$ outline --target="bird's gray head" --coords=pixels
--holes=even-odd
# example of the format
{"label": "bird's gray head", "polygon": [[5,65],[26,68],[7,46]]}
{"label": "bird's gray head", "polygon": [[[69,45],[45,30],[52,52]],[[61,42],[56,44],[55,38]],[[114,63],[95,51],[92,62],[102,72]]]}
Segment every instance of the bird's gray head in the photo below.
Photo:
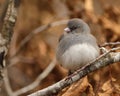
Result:
{"label": "bird's gray head", "polygon": [[64,29],[65,31],[65,32],[69,33],[73,33],[71,34],[76,33],[90,33],[90,29],[87,23],[86,23],[82,20],[77,18],[73,18],[75,19],[71,19],[68,23],[67,26],[68,27]]}

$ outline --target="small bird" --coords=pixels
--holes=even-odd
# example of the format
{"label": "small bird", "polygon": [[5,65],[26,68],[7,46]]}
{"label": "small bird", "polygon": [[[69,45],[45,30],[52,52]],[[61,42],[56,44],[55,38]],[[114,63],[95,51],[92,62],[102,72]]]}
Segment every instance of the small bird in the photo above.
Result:
{"label": "small bird", "polygon": [[68,27],[63,30],[65,31],[64,34],[60,37],[59,42],[59,43],[56,50],[56,58],[58,61],[64,68],[68,69],[70,73],[72,73],[76,70],[82,67],[99,56],[100,52],[99,48],[96,41],[96,38],[91,34],[90,29],[87,23],[86,24],[83,20],[76,18],[69,20],[67,26]]}

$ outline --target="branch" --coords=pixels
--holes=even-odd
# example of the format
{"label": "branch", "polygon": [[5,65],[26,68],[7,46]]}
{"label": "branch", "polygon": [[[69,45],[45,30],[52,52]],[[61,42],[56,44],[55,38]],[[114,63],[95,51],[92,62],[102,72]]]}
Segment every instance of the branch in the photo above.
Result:
{"label": "branch", "polygon": [[[116,50],[116,49],[115,47],[115,49],[112,49],[108,51],[108,52],[103,54],[94,61],[88,64],[86,65],[88,66],[82,67],[84,68],[78,70],[69,76],[65,78],[57,83],[46,88],[38,91],[32,94],[28,95],[29,96],[54,96],[52,95],[56,94],[64,88],[68,86],[74,82],[77,81],[83,77],[94,71],[109,65],[117,62],[120,62],[120,52],[114,53],[109,53],[112,51]],[[118,49],[120,49],[120,47],[117,48],[117,49]]]}
{"label": "branch", "polygon": [[[14,0],[5,0],[5,3],[2,9],[2,12],[0,16],[0,54],[4,52],[5,54],[4,55],[8,54],[7,53],[7,52],[11,38],[13,33],[13,29],[16,21],[16,15],[17,17],[16,10],[14,7]],[[4,57],[5,56],[0,56],[0,78],[2,75],[3,67],[4,67],[6,66],[2,64]]]}
{"label": "branch", "polygon": [[[60,20],[62,21],[58,21],[45,25],[41,26],[37,28],[30,33],[23,39],[19,45],[19,48],[17,49],[15,54],[11,57],[9,62],[13,61],[11,60],[15,58],[14,57],[18,55],[21,50],[28,41],[32,39],[30,38],[32,38],[37,34],[48,29],[49,28],[56,26],[63,25],[61,24],[65,24],[69,21],[67,20]],[[14,64],[9,64],[11,66]]]}
{"label": "branch", "polygon": [[4,19],[3,27],[2,28],[1,33],[3,37],[3,39],[4,37],[6,41],[6,45],[9,44],[12,36],[13,30],[13,28],[15,24],[17,15],[16,8],[14,6],[14,0],[9,0],[8,5],[8,6]]}

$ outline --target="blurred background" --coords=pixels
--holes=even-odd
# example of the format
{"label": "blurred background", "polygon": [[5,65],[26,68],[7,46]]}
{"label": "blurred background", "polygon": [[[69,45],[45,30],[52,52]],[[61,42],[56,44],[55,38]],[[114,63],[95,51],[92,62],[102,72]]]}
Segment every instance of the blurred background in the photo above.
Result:
{"label": "blurred background", "polygon": [[[20,0],[20,5],[17,10],[18,14],[16,24],[15,26],[13,35],[11,39],[10,47],[9,51],[8,58],[12,57],[16,52],[19,47],[20,42],[22,42],[26,36],[27,36],[37,28],[41,26],[50,24],[57,21],[59,22],[62,20],[68,20],[72,18],[80,18],[82,19],[89,24],[92,33],[97,39],[99,45],[101,45],[105,43],[106,42],[113,42],[120,41],[120,0]],[[16,60],[13,65],[10,66],[7,73],[11,88],[12,88],[13,92],[30,84],[35,80],[36,80],[37,76],[41,74],[54,59],[55,57],[55,53],[56,47],[58,43],[58,39],[63,32],[64,27],[65,28],[66,24],[63,24],[59,23],[59,25],[47,28],[45,29],[47,30],[42,31],[30,38],[30,39],[22,48],[17,56],[15,56],[14,60]],[[79,96],[83,93],[88,94],[83,96],[92,96],[93,94],[97,96],[120,96],[120,68],[119,64],[114,64],[109,66],[108,66],[97,71],[89,75],[87,80],[85,83],[87,82],[90,88],[83,86],[84,90],[80,90],[80,92],[73,93],[76,95],[66,95],[64,94],[68,91],[62,91],[64,92],[58,94],[58,96]],[[19,95],[20,96],[26,96],[26,95],[51,85],[57,82],[63,78],[67,75],[67,70],[62,68],[61,67],[57,62],[53,70],[39,83],[37,87],[33,88],[33,90],[31,90]],[[0,90],[0,96],[10,96],[9,92],[6,91],[6,86],[3,82],[1,89]],[[5,0],[0,0],[0,5],[2,5]]]}

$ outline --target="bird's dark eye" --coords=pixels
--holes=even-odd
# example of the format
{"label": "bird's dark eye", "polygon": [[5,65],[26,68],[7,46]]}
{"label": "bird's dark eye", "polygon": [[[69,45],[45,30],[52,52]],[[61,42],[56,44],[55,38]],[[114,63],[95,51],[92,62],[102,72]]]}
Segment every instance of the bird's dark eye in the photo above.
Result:
{"label": "bird's dark eye", "polygon": [[77,26],[73,26],[69,29],[73,30],[77,29]]}

